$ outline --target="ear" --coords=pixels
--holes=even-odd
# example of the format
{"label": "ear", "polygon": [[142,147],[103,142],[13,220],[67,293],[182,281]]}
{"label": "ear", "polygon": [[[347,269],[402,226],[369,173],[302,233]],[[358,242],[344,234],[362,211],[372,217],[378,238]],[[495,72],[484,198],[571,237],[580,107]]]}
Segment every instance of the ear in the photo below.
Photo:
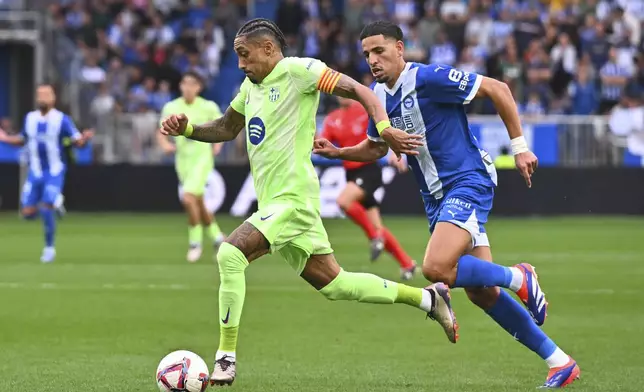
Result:
{"label": "ear", "polygon": [[396,44],[396,49],[399,57],[403,57],[404,49],[404,42],[402,41],[397,41]]}
{"label": "ear", "polygon": [[274,54],[276,50],[276,46],[274,42],[272,40],[268,39],[264,42],[263,48],[265,55],[269,57],[273,55]]}

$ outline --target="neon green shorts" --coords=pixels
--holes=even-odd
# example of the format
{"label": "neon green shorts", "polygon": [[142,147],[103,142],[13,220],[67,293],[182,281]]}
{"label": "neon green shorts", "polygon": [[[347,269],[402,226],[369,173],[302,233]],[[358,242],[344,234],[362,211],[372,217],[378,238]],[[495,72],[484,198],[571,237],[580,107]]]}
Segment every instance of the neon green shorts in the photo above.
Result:
{"label": "neon green shorts", "polygon": [[305,266],[307,261],[311,255],[326,254],[333,253],[328,237],[319,213],[319,209],[312,206],[308,209],[304,206],[294,206],[292,202],[279,202],[275,201],[263,207],[246,220],[261,232],[270,243],[270,253],[277,251],[300,276]]}
{"label": "neon green shorts", "polygon": [[184,193],[188,193],[197,196],[201,196],[204,194],[209,174],[213,169],[213,159],[203,159],[177,160],[175,167],[179,181],[182,186]]}

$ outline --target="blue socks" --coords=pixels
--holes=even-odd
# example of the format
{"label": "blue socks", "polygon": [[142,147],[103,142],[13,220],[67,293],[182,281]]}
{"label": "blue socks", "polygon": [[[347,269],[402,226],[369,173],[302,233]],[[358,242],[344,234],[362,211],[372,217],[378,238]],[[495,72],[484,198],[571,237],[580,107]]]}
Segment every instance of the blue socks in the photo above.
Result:
{"label": "blue socks", "polygon": [[505,290],[501,290],[498,300],[490,309],[485,312],[511,335],[517,340],[532,351],[536,353],[544,360],[550,357],[558,347],[535,323],[525,308],[509,294]]}
{"label": "blue socks", "polygon": [[492,287],[496,286],[505,288],[509,288],[512,282],[513,274],[510,268],[482,260],[470,255],[466,255],[459,258],[457,266],[457,274],[454,287]]}
{"label": "blue socks", "polygon": [[40,211],[43,222],[45,235],[45,242],[47,247],[53,247],[54,245],[55,232],[56,228],[55,213],[53,209],[43,208]]}

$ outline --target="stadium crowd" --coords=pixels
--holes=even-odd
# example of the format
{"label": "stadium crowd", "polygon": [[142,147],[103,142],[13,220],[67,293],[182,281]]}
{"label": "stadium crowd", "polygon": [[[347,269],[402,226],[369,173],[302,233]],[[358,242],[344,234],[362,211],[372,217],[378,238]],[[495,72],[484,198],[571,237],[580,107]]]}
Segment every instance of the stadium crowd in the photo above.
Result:
{"label": "stadium crowd", "polygon": [[[467,71],[478,72],[504,80],[510,84],[525,114],[579,114],[606,113],[624,96],[638,99],[644,90],[644,61],[641,30],[644,19],[644,2],[637,0],[453,0],[350,0],[335,2],[328,0],[281,0],[274,18],[289,39],[288,55],[318,57],[332,66],[366,82],[371,80],[357,39],[363,23],[383,18],[393,18],[403,27],[409,60],[455,65]],[[245,16],[245,7],[230,0],[65,0],[51,8],[56,24],[72,38],[83,55],[84,64],[78,76],[84,83],[98,86],[96,97],[91,97],[93,113],[104,113],[116,110],[130,112],[158,111],[174,94],[180,74],[188,70],[196,71],[208,82],[216,79],[224,56],[232,54],[231,43],[239,23]],[[483,104],[472,108],[476,113],[487,113],[492,109]]]}
{"label": "stadium crowd", "polygon": [[[538,116],[546,114],[608,114],[617,104],[622,108],[642,107],[644,100],[644,1],[636,0],[260,0],[255,3],[275,3],[272,17],[284,32],[289,45],[285,55],[315,57],[367,84],[372,81],[359,41],[359,33],[364,24],[377,19],[392,19],[399,23],[405,34],[406,53],[410,61],[443,63],[503,80],[509,84],[524,116]],[[226,106],[241,81],[239,74],[224,74],[225,69],[236,68],[236,58],[231,46],[239,25],[247,18],[246,1],[219,0],[62,0],[50,9],[56,25],[74,42],[76,56],[81,52],[83,65],[72,77],[83,86],[78,100],[83,124],[93,126],[102,119],[108,119],[113,129],[132,129],[132,139],[127,141],[130,161],[152,159],[141,154],[154,144],[153,134],[161,106],[176,96],[181,73],[191,70],[202,76],[206,86],[204,96]],[[482,100],[468,106],[469,113],[494,114],[492,103]],[[335,99],[323,97],[320,108],[322,114],[335,107]],[[243,144],[240,140],[231,156],[245,157]],[[119,125],[120,113],[138,113],[128,118],[128,125]]]}

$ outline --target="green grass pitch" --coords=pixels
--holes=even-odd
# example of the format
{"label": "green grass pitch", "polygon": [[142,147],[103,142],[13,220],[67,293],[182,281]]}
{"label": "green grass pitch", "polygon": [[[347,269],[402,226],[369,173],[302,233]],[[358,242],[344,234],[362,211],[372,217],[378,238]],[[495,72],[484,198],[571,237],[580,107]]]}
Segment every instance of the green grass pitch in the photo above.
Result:
{"label": "green grass pitch", "polygon": [[[187,234],[183,215],[101,215],[71,214],[59,224],[57,262],[44,266],[38,260],[42,245],[41,222],[23,222],[13,213],[0,214],[0,391],[157,391],[153,376],[159,360],[173,349],[188,349],[199,353],[211,365],[218,341],[217,270],[210,249],[195,266],[184,262]],[[275,256],[255,261],[247,271],[247,295],[240,333],[238,376],[233,391],[355,391],[359,392],[420,391],[531,391],[543,382],[548,369],[542,361],[513,340],[467,300],[462,291],[455,289],[454,300],[461,327],[461,338],[457,345],[450,345],[437,325],[427,320],[421,312],[403,305],[385,306],[327,302]],[[644,218],[493,219],[488,228],[496,261],[508,265],[526,260],[536,265],[551,306],[545,330],[581,364],[582,380],[569,389],[581,391],[641,391],[644,380]],[[397,280],[399,270],[389,255],[370,265],[367,243],[360,230],[346,220],[330,220],[326,225],[339,262],[348,270],[373,272]],[[384,220],[414,258],[421,261],[428,235],[424,218],[388,218]],[[237,218],[221,217],[221,226],[228,232],[241,222]],[[426,285],[421,276],[411,283],[418,286]]]}

